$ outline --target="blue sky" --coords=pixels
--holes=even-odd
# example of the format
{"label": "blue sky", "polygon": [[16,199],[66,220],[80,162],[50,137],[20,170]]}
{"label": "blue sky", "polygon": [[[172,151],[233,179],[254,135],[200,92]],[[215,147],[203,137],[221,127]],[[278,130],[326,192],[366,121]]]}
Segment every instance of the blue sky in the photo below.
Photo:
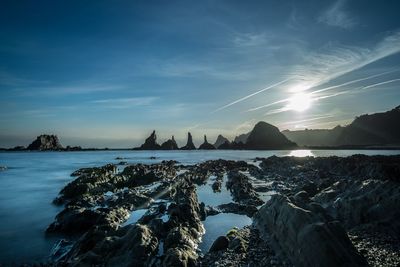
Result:
{"label": "blue sky", "polygon": [[[346,125],[357,115],[387,110],[400,104],[400,21],[398,14],[400,3],[396,1],[337,0],[333,1],[279,1],[2,1],[0,14],[0,147],[10,147],[18,144],[27,145],[37,134],[54,133],[59,135],[63,144],[102,147],[132,147],[138,145],[152,130],[156,128],[160,143],[174,134],[180,145],[184,144],[187,131],[191,131],[198,144],[206,133],[211,141],[220,133],[230,138],[250,130],[256,122],[262,120],[273,124],[282,129],[331,128],[338,124]],[[303,111],[293,107],[293,102],[309,102]]]}

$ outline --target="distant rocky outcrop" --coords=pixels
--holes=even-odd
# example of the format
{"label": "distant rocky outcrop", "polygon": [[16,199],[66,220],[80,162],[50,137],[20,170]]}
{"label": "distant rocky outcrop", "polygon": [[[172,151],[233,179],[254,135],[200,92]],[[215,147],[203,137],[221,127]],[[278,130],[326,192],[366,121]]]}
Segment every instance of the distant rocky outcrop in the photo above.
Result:
{"label": "distant rocky outcrop", "polygon": [[63,150],[63,147],[60,142],[57,136],[55,135],[45,135],[45,134],[37,137],[27,148],[27,150],[31,150],[48,151],[52,151]]}
{"label": "distant rocky outcrop", "polygon": [[296,144],[287,139],[279,130],[278,128],[270,124],[260,121],[262,122],[258,122],[250,133],[245,144],[245,148],[254,150],[275,149],[288,149],[295,148]]}
{"label": "distant rocky outcrop", "polygon": [[155,129],[150,136],[144,141],[146,142],[139,147],[135,149],[139,150],[158,150],[162,147],[157,143],[156,139],[157,139],[155,131]]}
{"label": "distant rocky outcrop", "polygon": [[308,129],[296,131],[285,130],[281,132],[290,140],[295,141],[298,145],[315,146],[336,146],[338,137],[339,137],[343,130],[343,127],[339,126],[334,127],[336,128],[330,129]]}
{"label": "distant rocky outcrop", "polygon": [[190,132],[188,132],[187,144],[183,147],[180,149],[185,150],[195,150],[196,148],[193,142],[192,136]]}
{"label": "distant rocky outcrop", "polygon": [[161,149],[164,150],[177,150],[179,149],[177,144],[174,138],[174,136],[172,136],[172,138],[168,140],[161,145]]}
{"label": "distant rocky outcrop", "polygon": [[229,142],[229,140],[220,134],[220,136],[219,134],[214,144],[215,149],[216,148],[220,148],[218,147],[226,142],[230,143]]}
{"label": "distant rocky outcrop", "polygon": [[300,145],[309,146],[396,146],[400,145],[400,124],[398,123],[400,120],[400,105],[390,111],[368,115],[368,114],[359,116],[350,124],[344,127],[338,126],[332,129],[323,129],[292,131],[286,130],[282,132],[286,137]]}
{"label": "distant rocky outcrop", "polygon": [[199,147],[200,150],[212,150],[216,149],[212,144],[208,143],[206,135],[204,135],[204,140],[203,145],[202,143]]}
{"label": "distant rocky outcrop", "polygon": [[244,144],[245,143],[247,142],[247,139],[250,134],[250,132],[244,134],[240,134],[240,135],[235,137],[234,142],[236,143],[240,143],[240,142]]}

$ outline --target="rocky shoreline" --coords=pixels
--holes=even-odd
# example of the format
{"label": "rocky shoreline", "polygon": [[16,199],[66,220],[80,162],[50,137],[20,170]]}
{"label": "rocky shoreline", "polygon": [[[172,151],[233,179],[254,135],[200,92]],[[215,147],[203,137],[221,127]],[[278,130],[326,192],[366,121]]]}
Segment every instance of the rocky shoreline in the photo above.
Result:
{"label": "rocky shoreline", "polygon": [[[254,162],[219,160],[212,160],[193,165],[182,165],[175,161],[169,161],[148,165],[143,164],[119,165],[109,164],[104,166],[77,170],[71,175],[77,178],[62,189],[54,204],[65,206],[45,232],[49,235],[59,235],[65,237],[54,247],[49,265],[66,266],[291,266],[398,266],[400,262],[400,186],[400,156],[370,156],[356,155],[349,157],[305,158],[285,157],[255,158]],[[207,218],[219,214],[239,214],[252,218],[252,224],[240,229],[232,227],[225,235],[216,236],[214,242],[207,251],[201,250],[202,238],[207,230],[203,224]],[[199,200],[199,187],[209,187],[210,198],[217,198],[222,190],[229,190],[231,197],[229,202],[209,205]]]}

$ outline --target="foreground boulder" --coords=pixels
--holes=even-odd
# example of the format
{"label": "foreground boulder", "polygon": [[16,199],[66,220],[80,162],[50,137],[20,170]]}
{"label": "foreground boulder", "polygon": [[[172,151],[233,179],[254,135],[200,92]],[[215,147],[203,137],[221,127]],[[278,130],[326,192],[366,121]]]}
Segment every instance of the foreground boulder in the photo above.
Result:
{"label": "foreground boulder", "polygon": [[271,200],[264,205],[255,216],[254,224],[259,230],[261,234],[272,239],[274,247],[292,261],[291,262],[297,266],[367,266],[367,262],[357,251],[349,239],[345,231],[341,226],[338,221],[334,221],[327,215],[322,207],[317,204],[312,203],[308,204],[301,203],[299,207],[286,197],[278,194],[271,198]]}
{"label": "foreground boulder", "polygon": [[33,150],[48,151],[55,150],[55,151],[59,150],[63,150],[63,147],[60,142],[57,136],[55,135],[39,135],[27,148],[27,150]]}

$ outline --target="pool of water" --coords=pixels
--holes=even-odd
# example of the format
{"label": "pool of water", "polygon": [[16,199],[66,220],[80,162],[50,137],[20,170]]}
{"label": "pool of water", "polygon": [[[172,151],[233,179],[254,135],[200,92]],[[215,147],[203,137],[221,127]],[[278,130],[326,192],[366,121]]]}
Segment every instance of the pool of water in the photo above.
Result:
{"label": "pool of water", "polygon": [[215,176],[211,176],[208,180],[206,184],[198,186],[197,187],[197,191],[198,201],[200,202],[204,202],[206,206],[207,205],[212,206],[219,206],[217,205],[233,202],[233,200],[232,196],[230,192],[226,187],[227,176],[226,173],[223,177],[222,185],[221,188],[221,192],[213,192],[212,187],[211,187],[215,180]]}
{"label": "pool of water", "polygon": [[208,252],[209,249],[217,237],[222,235],[226,235],[228,231],[234,227],[241,228],[248,225],[251,225],[252,221],[250,218],[244,215],[240,215],[231,213],[221,213],[214,216],[210,216],[206,218],[206,219],[203,223],[206,231],[202,238],[202,241],[199,245],[199,249],[204,253]]}
{"label": "pool of water", "polygon": [[[64,186],[74,178],[69,175],[78,168],[98,166],[108,163],[118,163],[122,160],[115,158],[120,157],[129,163],[155,163],[164,160],[175,160],[183,164],[193,164],[207,160],[219,159],[240,160],[251,162],[255,157],[284,156],[293,155],[304,156],[347,156],[355,154],[378,155],[387,155],[400,154],[398,150],[305,150],[253,151],[239,151],[225,150],[203,151],[111,151],[53,152],[0,152],[0,166],[7,166],[6,170],[0,170],[0,264],[8,265],[26,262],[32,263],[46,260],[58,237],[47,237],[44,233],[47,227],[62,208],[53,205],[52,201]],[[212,199],[207,200],[207,190],[212,191],[211,186],[207,184],[200,198],[212,204],[227,203],[231,201],[225,193],[221,193],[221,199],[213,203]]]}

